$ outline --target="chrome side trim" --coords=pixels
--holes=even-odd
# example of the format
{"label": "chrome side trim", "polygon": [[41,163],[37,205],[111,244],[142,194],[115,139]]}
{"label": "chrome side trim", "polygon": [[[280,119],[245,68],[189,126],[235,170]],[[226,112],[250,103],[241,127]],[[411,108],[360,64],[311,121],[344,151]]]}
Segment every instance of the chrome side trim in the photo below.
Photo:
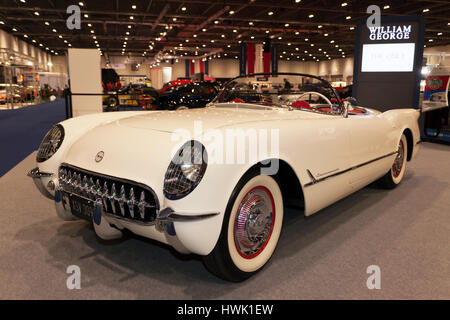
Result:
{"label": "chrome side trim", "polygon": [[330,178],[335,177],[348,172],[354,170],[372,163],[383,159],[389,157],[398,153],[398,151],[396,151],[388,154],[368,161],[354,166],[344,170],[335,173],[325,177],[318,179],[315,178],[312,174],[308,168],[307,172],[311,179],[311,182],[308,183],[304,185],[304,187],[308,187],[318,183],[326,180]]}

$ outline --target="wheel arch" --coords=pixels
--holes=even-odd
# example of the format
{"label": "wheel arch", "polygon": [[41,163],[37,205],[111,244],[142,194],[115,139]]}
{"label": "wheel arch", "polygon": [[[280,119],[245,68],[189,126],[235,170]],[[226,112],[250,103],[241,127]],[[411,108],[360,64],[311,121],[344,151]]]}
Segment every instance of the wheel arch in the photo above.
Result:
{"label": "wheel arch", "polygon": [[237,187],[241,181],[247,178],[251,175],[255,173],[256,170],[259,170],[265,166],[261,163],[267,163],[267,161],[278,161],[279,167],[276,174],[271,175],[277,182],[281,190],[283,198],[284,206],[289,205],[301,208],[303,211],[305,208],[305,199],[303,189],[301,182],[296,173],[290,164],[286,161],[282,159],[268,159],[257,163],[250,167],[241,177],[236,185]]}
{"label": "wheel arch", "polygon": [[412,132],[409,128],[405,128],[403,132],[404,136],[405,135],[407,142],[407,161],[410,161],[412,158],[414,145],[413,141],[413,136]]}

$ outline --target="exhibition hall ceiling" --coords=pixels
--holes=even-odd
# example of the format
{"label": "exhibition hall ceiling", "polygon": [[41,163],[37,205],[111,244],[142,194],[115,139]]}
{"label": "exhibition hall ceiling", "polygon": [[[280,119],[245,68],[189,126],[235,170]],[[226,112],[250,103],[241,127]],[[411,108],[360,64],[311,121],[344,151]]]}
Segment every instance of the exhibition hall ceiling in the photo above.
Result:
{"label": "exhibition hall ceiling", "polygon": [[[281,59],[321,60],[344,57],[353,53],[355,25],[360,18],[367,17],[366,8],[372,4],[377,4],[384,15],[423,15],[426,20],[426,46],[450,44],[450,6],[448,0],[371,1],[361,0],[348,1],[314,0],[235,0],[231,1],[203,0],[182,1],[178,0],[106,0],[102,1],[34,0],[0,0],[0,27],[26,41],[52,53],[63,54],[68,47],[97,48],[106,56],[118,55],[152,57],[163,50],[181,56],[193,56],[222,50],[221,57],[235,58],[239,51],[239,43],[262,43],[268,40],[279,45]],[[68,7],[74,3],[81,8],[81,29],[69,30],[66,24]]]}

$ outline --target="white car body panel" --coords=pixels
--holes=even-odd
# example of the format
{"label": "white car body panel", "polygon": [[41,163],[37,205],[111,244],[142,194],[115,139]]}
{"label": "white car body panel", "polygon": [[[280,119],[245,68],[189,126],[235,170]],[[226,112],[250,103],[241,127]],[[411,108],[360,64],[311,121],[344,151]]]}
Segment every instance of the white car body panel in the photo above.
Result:
{"label": "white car body panel", "polygon": [[[213,213],[219,214],[202,220],[173,222],[177,238],[167,236],[153,226],[142,226],[111,217],[106,219],[121,229],[126,228],[137,234],[171,245],[181,252],[190,252],[202,255],[208,255],[215,246],[221,231],[224,213],[233,190],[246,171],[258,162],[231,165],[209,164],[201,182],[190,194],[178,201],[164,198],[163,185],[165,173],[175,151],[187,141],[173,141],[173,132],[182,127],[194,134],[194,120],[202,120],[203,130],[214,129],[223,131],[229,129],[279,129],[280,158],[292,167],[301,184],[305,205],[305,215],[310,215],[361,188],[387,173],[392,165],[401,135],[406,130],[411,130],[414,153],[420,138],[418,123],[419,112],[411,109],[392,110],[384,113],[368,109],[368,114],[343,116],[288,109],[256,107],[246,108],[245,104],[238,103],[179,111],[120,112],[85,116],[61,122],[65,130],[65,139],[56,154],[48,160],[38,164],[40,171],[54,173],[53,177],[42,178],[45,186],[51,178],[58,185],[57,174],[60,164],[65,163],[93,172],[134,181],[151,187],[155,192],[159,201],[161,210],[170,206],[176,213],[186,216]],[[93,161],[100,150],[105,153],[102,162]],[[197,139],[207,146],[204,135]],[[316,180],[324,180],[314,184],[308,170]],[[323,179],[342,171],[347,171],[327,179]],[[367,165],[356,167],[370,161]]]}

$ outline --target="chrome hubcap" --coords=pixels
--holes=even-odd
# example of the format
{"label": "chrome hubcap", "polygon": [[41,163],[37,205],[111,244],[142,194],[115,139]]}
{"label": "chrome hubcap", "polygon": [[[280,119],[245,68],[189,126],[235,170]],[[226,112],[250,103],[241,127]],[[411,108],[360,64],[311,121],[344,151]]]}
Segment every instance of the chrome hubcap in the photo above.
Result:
{"label": "chrome hubcap", "polygon": [[273,198],[269,190],[264,187],[256,187],[249,192],[240,203],[235,220],[234,233],[234,237],[236,248],[240,255],[246,258],[252,258],[256,256],[263,250],[269,239],[273,228],[275,214]]}
{"label": "chrome hubcap", "polygon": [[397,178],[400,174],[402,170],[404,158],[404,146],[403,141],[400,141],[400,142],[397,155],[393,165],[392,170],[394,177]]}

